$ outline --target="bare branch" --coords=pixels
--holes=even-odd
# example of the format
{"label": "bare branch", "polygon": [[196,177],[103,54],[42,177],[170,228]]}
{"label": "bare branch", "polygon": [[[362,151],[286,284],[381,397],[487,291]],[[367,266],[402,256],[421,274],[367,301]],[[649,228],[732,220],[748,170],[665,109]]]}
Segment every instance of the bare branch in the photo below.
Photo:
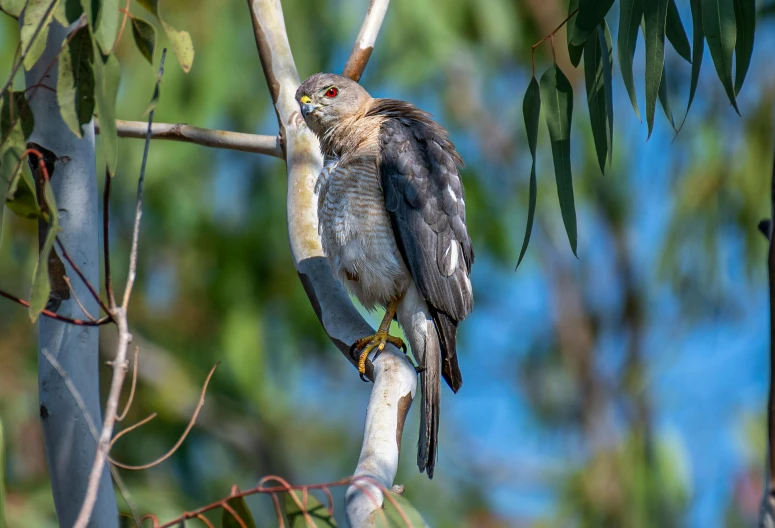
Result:
{"label": "bare branch", "polygon": [[361,77],[372,52],[375,42],[389,5],[389,0],[371,0],[363,23],[350,55],[344,67],[342,75],[348,77],[357,82]]}
{"label": "bare branch", "polygon": [[[47,309],[45,309],[40,312],[45,317],[58,320],[62,322],[79,326],[100,326],[112,322],[109,316],[94,321],[78,319],[60,315]],[[1,290],[0,291],[0,296],[28,308],[31,304],[25,300]]]}
{"label": "bare branch", "polygon": [[86,278],[67,251],[64,245],[59,237],[56,238],[56,243],[62,253],[63,256],[71,266],[87,288],[91,294],[106,314],[110,317],[110,311],[99,296],[99,294]]}
{"label": "bare branch", "polygon": [[[151,139],[169,140],[192,143],[209,147],[241,151],[268,155],[284,160],[279,136],[258,135],[227,131],[207,129],[184,124],[153,123],[151,131]],[[147,122],[116,120],[118,137],[145,139],[147,130]],[[99,134],[99,123],[95,118],[95,129]]]}
{"label": "bare branch", "polygon": [[[124,409],[117,417],[117,421],[120,422],[125,418],[131,407],[133,400],[135,392],[137,380],[138,365],[139,353],[139,347],[135,345],[135,350],[133,364],[133,373],[129,396],[125,405]],[[113,441],[115,442],[115,437]]]}

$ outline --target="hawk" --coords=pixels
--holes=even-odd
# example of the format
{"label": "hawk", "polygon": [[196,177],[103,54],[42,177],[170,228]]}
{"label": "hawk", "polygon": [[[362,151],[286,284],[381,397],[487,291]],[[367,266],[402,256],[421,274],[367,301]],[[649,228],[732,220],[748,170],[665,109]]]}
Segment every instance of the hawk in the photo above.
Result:
{"label": "hawk", "polygon": [[324,251],[336,275],[369,311],[381,305],[387,310],[376,334],[357,341],[352,349],[360,351],[359,372],[364,375],[366,358],[375,348],[380,352],[388,342],[405,349],[403,341],[387,333],[395,317],[406,335],[420,371],[422,401],[420,438],[418,444],[418,468],[432,479],[437,452],[441,376],[455,393],[463,384],[456,353],[456,326],[472,311],[473,299],[470,273],[475,254],[467,231],[463,185],[458,169],[464,164],[444,129],[430,115],[411,104],[400,100],[372,98],[360,84],[339,75],[320,73],[309,77],[298,89],[295,96],[307,126],[317,135],[326,163],[317,181],[319,231]]}

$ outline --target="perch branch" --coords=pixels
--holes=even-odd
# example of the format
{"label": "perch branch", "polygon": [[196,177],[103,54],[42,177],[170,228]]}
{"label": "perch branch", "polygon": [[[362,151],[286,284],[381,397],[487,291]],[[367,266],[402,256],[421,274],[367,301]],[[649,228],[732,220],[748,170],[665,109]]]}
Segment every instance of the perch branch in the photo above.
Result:
{"label": "perch branch", "polygon": [[[151,131],[151,139],[157,139],[187,142],[209,147],[233,150],[263,154],[283,159],[279,137],[275,136],[258,135],[227,131],[207,129],[184,124],[153,123]],[[144,139],[146,136],[147,122],[116,120],[118,137]],[[99,122],[95,118],[95,131],[99,133]]]}
{"label": "perch branch", "polygon": [[365,17],[359,33],[343,71],[342,75],[348,77],[357,82],[359,81],[373,50],[376,40],[378,34],[388,8],[389,0],[371,0]]}
{"label": "perch branch", "polygon": [[[321,324],[332,341],[353,365],[357,363],[350,353],[350,347],[357,339],[375,332],[354,307],[340,282],[334,276],[323,252],[319,236],[314,186],[323,164],[318,141],[302,121],[294,94],[300,82],[287,37],[282,9],[279,0],[248,0],[260,59],[275,107],[282,136],[285,140],[288,185],[287,218],[292,255],[301,281]],[[390,488],[397,471],[399,448],[406,415],[416,390],[416,372],[407,357],[390,344],[376,360],[367,362],[367,376],[375,382],[368,405],[362,451],[355,473],[356,477],[369,477],[384,488]],[[348,517],[352,526],[371,526],[374,522],[374,514],[382,504],[383,494],[378,486],[371,490],[350,486],[346,500]],[[367,493],[371,493],[378,499],[371,502]]]}

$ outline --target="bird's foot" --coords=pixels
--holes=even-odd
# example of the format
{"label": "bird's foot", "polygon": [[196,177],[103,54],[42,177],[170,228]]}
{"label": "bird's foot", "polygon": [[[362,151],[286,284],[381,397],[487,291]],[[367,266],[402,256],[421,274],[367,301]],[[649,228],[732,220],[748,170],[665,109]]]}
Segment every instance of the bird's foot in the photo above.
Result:
{"label": "bird's foot", "polygon": [[369,381],[365,378],[366,368],[365,364],[369,353],[370,353],[376,348],[379,350],[375,356],[374,360],[385,347],[388,342],[399,348],[405,353],[407,352],[406,346],[402,339],[389,335],[387,331],[378,330],[374,335],[368,336],[358,340],[351,346],[351,353],[357,350],[361,350],[358,363],[358,371],[363,381]]}

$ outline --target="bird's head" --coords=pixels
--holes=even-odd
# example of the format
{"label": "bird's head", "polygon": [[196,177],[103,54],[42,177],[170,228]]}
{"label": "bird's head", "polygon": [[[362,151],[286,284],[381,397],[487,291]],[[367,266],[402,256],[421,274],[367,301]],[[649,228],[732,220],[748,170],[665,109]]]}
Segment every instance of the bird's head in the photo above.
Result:
{"label": "bird's head", "polygon": [[300,106],[301,113],[310,129],[319,137],[323,135],[335,124],[344,118],[355,117],[366,108],[371,97],[366,90],[353,80],[339,75],[324,73],[319,73],[311,76],[303,82],[297,91],[295,97]]}

